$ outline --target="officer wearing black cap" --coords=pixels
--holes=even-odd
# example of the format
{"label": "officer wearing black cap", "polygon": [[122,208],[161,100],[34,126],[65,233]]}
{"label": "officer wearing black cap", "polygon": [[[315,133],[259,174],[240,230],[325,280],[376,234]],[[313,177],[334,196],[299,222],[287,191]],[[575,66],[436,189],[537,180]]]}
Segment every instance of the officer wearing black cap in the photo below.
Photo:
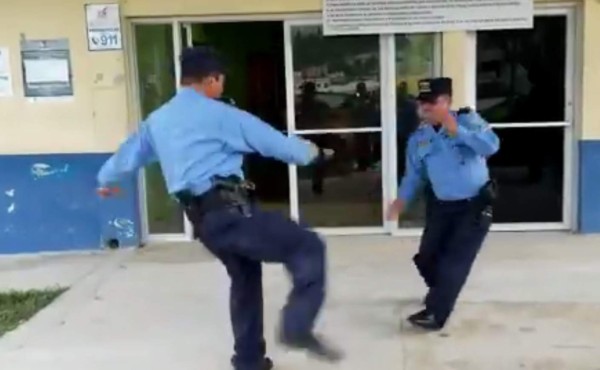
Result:
{"label": "officer wearing black cap", "polygon": [[244,179],[242,168],[244,154],[256,153],[298,165],[308,165],[329,151],[319,149],[312,143],[297,137],[284,135],[256,117],[220,100],[224,89],[225,71],[219,57],[212,49],[203,46],[185,50],[181,58],[181,88],[171,100],[154,112],[102,167],[98,175],[101,193],[106,194],[111,185],[127,174],[134,174],[140,167],[155,161],[159,162],[170,194],[180,201],[200,240],[224,265],[231,279],[230,306],[235,352],[232,361],[235,370],[269,370],[274,364],[267,358],[263,329],[262,262],[282,263],[291,275],[293,287],[283,311],[279,341],[289,348],[306,350],[324,360],[335,361],[341,359],[341,354],[313,334],[313,326],[325,299],[326,267],[326,246],[316,233],[279,214],[260,210],[253,200],[254,185]]}
{"label": "officer wearing black cap", "polygon": [[487,159],[499,150],[499,140],[486,121],[468,107],[455,112],[450,110],[452,93],[452,80],[448,78],[419,80],[418,108],[422,123],[409,139],[406,153],[406,170],[398,192],[398,198],[389,208],[388,216],[390,220],[397,219],[418,191],[426,184],[430,186],[431,192],[425,227],[418,254],[414,257],[414,261],[429,290],[425,300],[425,309],[409,317],[409,322],[415,326],[429,330],[439,330],[445,326],[491,224],[492,216],[492,202],[495,197],[495,186],[490,180]]}

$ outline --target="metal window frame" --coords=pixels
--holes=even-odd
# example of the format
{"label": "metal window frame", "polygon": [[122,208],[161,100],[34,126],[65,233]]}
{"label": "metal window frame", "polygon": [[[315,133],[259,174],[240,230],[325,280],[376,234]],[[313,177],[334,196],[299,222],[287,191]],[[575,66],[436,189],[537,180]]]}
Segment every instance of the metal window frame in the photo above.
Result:
{"label": "metal window frame", "polygon": [[[181,50],[182,25],[187,39],[187,45],[191,47],[191,23],[282,21],[284,30],[284,48],[286,68],[286,85],[288,132],[307,134],[358,132],[382,132],[382,173],[383,209],[397,194],[397,151],[395,139],[396,133],[396,96],[395,35],[379,34],[380,50],[381,106],[382,124],[381,128],[368,128],[295,131],[290,125],[294,120],[294,102],[293,79],[293,70],[287,67],[292,65],[290,25],[321,25],[320,13],[302,13],[297,14],[275,14],[253,15],[150,18],[129,18],[124,25],[130,87],[129,94],[134,107],[130,114],[139,122],[141,117],[134,29],[136,24],[170,24],[172,28],[177,84],[180,79],[178,56]],[[564,185],[565,198],[562,223],[538,223],[494,224],[492,230],[498,231],[553,230],[573,229],[577,224],[576,203],[578,178],[576,173],[577,147],[574,142],[580,131],[579,122],[581,114],[580,93],[573,91],[573,80],[581,81],[581,48],[578,44],[582,34],[580,22],[581,7],[574,3],[552,3],[548,4],[536,4],[535,16],[552,15],[567,15],[567,80],[566,108],[570,104],[569,115],[565,122],[527,123],[493,124],[495,129],[538,127],[565,127],[565,158]],[[191,224],[185,219],[184,234],[149,234],[148,217],[146,203],[146,182],[143,173],[139,178],[139,192],[142,241],[173,241],[192,240]],[[317,228],[326,235],[350,235],[387,233],[403,236],[416,236],[422,232],[422,228],[399,228],[398,223],[386,221],[384,216],[382,227]],[[469,54],[465,60],[473,72],[466,75],[468,102],[475,103],[476,97],[476,33],[470,32],[469,37]],[[290,210],[292,216],[298,216],[297,172],[295,166],[289,166],[290,194]],[[435,36],[434,65],[436,76],[442,73],[442,33]]]}

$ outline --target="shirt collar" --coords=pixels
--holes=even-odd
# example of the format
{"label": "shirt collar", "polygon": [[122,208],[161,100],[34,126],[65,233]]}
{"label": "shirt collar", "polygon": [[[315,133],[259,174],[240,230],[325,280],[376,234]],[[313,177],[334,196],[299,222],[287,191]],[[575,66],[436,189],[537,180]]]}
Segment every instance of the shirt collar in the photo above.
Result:
{"label": "shirt collar", "polygon": [[194,98],[205,98],[206,96],[202,93],[197,91],[193,88],[188,86],[181,86],[177,94],[178,95],[185,97]]}

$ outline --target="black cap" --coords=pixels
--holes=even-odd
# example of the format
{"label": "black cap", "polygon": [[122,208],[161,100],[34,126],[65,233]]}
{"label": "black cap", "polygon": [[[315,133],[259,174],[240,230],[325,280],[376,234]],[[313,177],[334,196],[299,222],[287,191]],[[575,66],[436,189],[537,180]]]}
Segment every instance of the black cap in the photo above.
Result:
{"label": "black cap", "polygon": [[418,100],[426,102],[432,102],[436,100],[439,96],[444,95],[448,95],[452,96],[452,79],[443,77],[441,78],[423,79],[418,82],[418,86],[419,94],[417,98]]}
{"label": "black cap", "polygon": [[200,46],[196,47],[185,49],[180,56],[181,68],[181,78],[203,78],[215,74],[221,74],[225,73],[225,66],[217,52],[212,48],[208,46]]}

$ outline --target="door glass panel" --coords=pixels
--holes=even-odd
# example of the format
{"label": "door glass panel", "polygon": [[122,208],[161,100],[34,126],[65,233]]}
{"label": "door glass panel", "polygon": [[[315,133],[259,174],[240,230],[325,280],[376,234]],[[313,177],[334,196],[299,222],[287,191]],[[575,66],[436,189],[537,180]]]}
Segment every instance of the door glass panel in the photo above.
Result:
{"label": "door glass panel", "polygon": [[491,174],[499,182],[500,188],[494,219],[495,223],[550,222],[563,222],[564,152],[564,127],[544,127],[544,123],[565,121],[565,92],[566,48],[567,16],[537,16],[534,20],[534,28],[529,30],[482,31],[477,33],[477,108],[490,123],[539,123],[540,127],[495,129],[501,141],[500,151],[490,159]]}
{"label": "door glass panel", "polygon": [[[544,128],[523,128],[503,129],[495,130],[501,141],[501,150],[489,160],[492,176],[499,182],[499,198],[495,205],[494,222],[499,223],[542,222],[563,222],[563,217],[564,131],[563,127],[548,127]],[[540,143],[533,151],[531,143]]]}
{"label": "door glass panel", "polygon": [[565,120],[565,83],[566,53],[566,32],[567,18],[563,16],[539,16],[534,18],[534,28],[526,30],[481,31],[477,33],[477,108],[488,121],[495,123],[561,122]]}
{"label": "door glass panel", "polygon": [[296,130],[332,129],[381,126],[379,105],[380,85],[379,41],[377,36],[323,37],[321,26],[296,26],[291,28],[292,38],[294,81],[296,112]]}
{"label": "door glass panel", "polygon": [[[171,25],[135,25],[136,56],[138,71],[138,86],[142,116],[146,118],[149,114],[173,96],[176,90],[175,71],[173,57],[174,51]],[[183,213],[178,204],[168,195],[159,164],[153,164],[145,169],[146,191],[146,203],[147,207],[149,232],[153,234],[174,233],[184,233],[184,222]]]}
{"label": "door glass panel", "polygon": [[[395,62],[396,66],[397,128],[397,173],[400,179],[405,175],[406,147],[409,138],[418,126],[420,122],[417,113],[416,97],[418,93],[418,80],[435,76],[435,34],[411,34],[409,35],[396,35],[395,39],[396,45],[396,51]],[[405,228],[422,227],[424,223],[425,207],[423,194],[418,194],[417,198],[411,203],[400,220],[400,226]]]}
{"label": "door glass panel", "polygon": [[322,147],[334,149],[336,153],[333,159],[305,167],[298,167],[298,186],[300,217],[312,226],[319,227],[381,226],[383,221],[382,214],[382,185],[380,164],[381,158],[381,133],[361,133],[310,135],[305,137]]}

